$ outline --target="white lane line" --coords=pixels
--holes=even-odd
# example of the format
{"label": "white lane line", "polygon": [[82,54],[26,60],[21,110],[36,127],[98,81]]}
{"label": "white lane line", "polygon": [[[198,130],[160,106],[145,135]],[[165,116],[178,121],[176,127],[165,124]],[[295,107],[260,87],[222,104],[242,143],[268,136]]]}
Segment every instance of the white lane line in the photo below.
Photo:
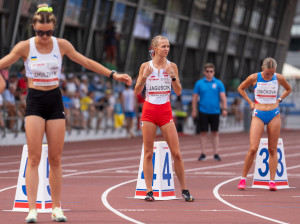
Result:
{"label": "white lane line", "polygon": [[144,223],[131,218],[127,216],[122,213],[111,207],[107,200],[107,195],[108,195],[110,191],[114,190],[114,189],[126,184],[136,181],[138,179],[134,179],[134,180],[127,181],[119,184],[117,185],[115,185],[108,189],[103,193],[101,198],[102,202],[106,208],[107,208],[114,213],[122,218],[123,218],[131,222],[138,224],[144,224]]}
{"label": "white lane line", "polygon": [[[238,207],[234,205],[233,205],[225,200],[220,196],[218,190],[219,192],[220,187],[232,181],[234,181],[239,179],[242,177],[237,177],[230,179],[226,181],[222,182],[215,187],[213,191],[214,196],[220,201],[225,204],[240,211],[256,216],[261,218],[264,219],[274,222],[283,224],[287,224],[287,223],[277,220],[264,216],[260,215]],[[297,166],[288,167],[287,170],[295,169],[300,167],[300,165],[295,165]],[[251,175],[247,175],[249,176],[253,176],[253,174]]]}
{"label": "white lane line", "polygon": [[233,208],[238,210],[260,218],[277,223],[283,224],[287,224],[287,223],[277,220],[264,216],[258,214],[253,212],[251,212],[247,210],[243,209],[231,204],[222,198],[221,197],[218,192],[221,186],[222,186],[232,181],[234,181],[239,179],[242,177],[236,177],[231,179],[230,179],[219,184],[214,188],[213,193],[216,198],[223,203]]}
{"label": "white lane line", "polygon": [[1,189],[0,188],[0,192],[2,192],[6,190],[13,189],[11,188],[16,188],[18,186],[16,185],[13,186]]}

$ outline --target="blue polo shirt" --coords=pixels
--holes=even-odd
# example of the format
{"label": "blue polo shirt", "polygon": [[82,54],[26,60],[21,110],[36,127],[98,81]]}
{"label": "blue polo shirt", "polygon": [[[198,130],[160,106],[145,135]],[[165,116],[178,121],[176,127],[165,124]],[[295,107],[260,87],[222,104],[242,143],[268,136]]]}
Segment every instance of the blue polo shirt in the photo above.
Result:
{"label": "blue polo shirt", "polygon": [[225,88],[223,84],[220,80],[213,77],[214,78],[210,81],[209,81],[205,78],[201,79],[197,81],[194,87],[193,93],[199,95],[200,97],[199,107],[199,111],[206,114],[220,114],[220,94],[221,92],[225,92]]}

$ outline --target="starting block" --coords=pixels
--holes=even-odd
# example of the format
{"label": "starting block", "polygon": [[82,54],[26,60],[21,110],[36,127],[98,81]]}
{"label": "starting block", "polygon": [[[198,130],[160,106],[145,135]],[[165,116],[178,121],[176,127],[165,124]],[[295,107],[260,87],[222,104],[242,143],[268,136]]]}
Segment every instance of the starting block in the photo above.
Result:
{"label": "starting block", "polygon": [[[39,181],[37,197],[36,205],[38,213],[48,213],[52,212],[52,202],[50,189],[49,182],[49,174],[50,168],[48,158],[48,145],[43,144],[41,149],[42,151],[41,158],[38,170],[39,176]],[[12,211],[28,212],[29,211],[27,195],[26,189],[25,178],[25,174],[27,165],[28,157],[28,149],[27,145],[24,145],[23,148],[22,156],[19,173],[15,198],[13,209]]]}
{"label": "starting block", "polygon": [[[153,167],[153,179],[152,183],[153,195],[155,198],[155,200],[169,200],[176,199],[175,193],[174,180],[173,175],[172,162],[170,150],[166,142],[164,141],[160,141],[158,142],[154,142],[153,157],[152,161]],[[136,188],[135,194],[134,198],[139,199],[144,199],[147,193],[147,190],[144,178],[143,168],[144,154],[144,147],[143,145],[141,156]]]}
{"label": "starting block", "polygon": [[[269,163],[268,140],[267,138],[261,138],[259,148],[256,156],[256,160],[252,188],[261,188],[268,189],[269,187],[270,176]],[[281,139],[280,137],[278,141],[277,148],[278,164],[275,178],[275,182],[278,189],[284,189],[289,188],[286,165],[285,156],[282,137]]]}

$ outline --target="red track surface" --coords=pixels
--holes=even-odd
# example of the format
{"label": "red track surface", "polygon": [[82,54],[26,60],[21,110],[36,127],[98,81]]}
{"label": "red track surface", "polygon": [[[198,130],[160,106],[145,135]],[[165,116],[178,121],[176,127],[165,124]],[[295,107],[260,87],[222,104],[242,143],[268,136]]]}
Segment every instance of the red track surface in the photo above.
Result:
{"label": "red track surface", "polygon": [[[142,138],[130,140],[125,139],[67,143],[65,145],[62,161],[63,170],[62,209],[71,209],[65,212],[69,223],[132,223],[107,208],[101,200],[103,193],[107,192],[107,197],[104,197],[112,208],[139,223],[267,223],[299,223],[300,215],[300,131],[283,131],[280,136],[283,137],[290,189],[284,189],[273,192],[263,189],[251,189],[252,177],[248,177],[246,191],[237,191],[238,179],[225,183],[225,181],[241,176],[243,161],[249,146],[249,135],[246,133],[220,134],[220,155],[223,161],[217,162],[213,160],[210,142],[208,140],[207,160],[201,162],[197,161],[199,154],[199,136],[180,136],[181,151],[184,159],[188,186],[195,199],[194,203],[186,203],[183,199],[179,200],[147,202],[132,198],[135,192],[136,180],[118,187],[117,185],[137,178],[138,169],[142,145]],[[12,210],[16,188],[6,189],[17,184],[18,173],[21,159],[22,145],[12,147],[0,147],[0,223],[24,223],[26,214],[21,212],[6,212],[1,210]],[[253,213],[253,215],[232,207],[218,200],[215,195],[217,184],[219,188],[218,193],[223,200],[239,208]],[[39,214],[38,223],[52,223],[50,214]],[[178,181],[175,176],[175,188],[177,197],[181,197]],[[257,216],[258,215],[272,219],[268,220]],[[249,173],[253,173],[254,165]],[[116,187],[110,191],[110,187]]]}

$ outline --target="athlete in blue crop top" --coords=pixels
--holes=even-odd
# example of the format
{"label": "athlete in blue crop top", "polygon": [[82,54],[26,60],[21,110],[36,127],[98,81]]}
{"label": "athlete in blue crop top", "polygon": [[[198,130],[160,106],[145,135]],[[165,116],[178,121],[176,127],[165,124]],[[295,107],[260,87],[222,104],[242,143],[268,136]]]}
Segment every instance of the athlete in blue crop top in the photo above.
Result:
{"label": "athlete in blue crop top", "polygon": [[41,147],[43,140],[44,134],[46,134],[48,146],[48,158],[50,165],[50,174],[49,179],[51,191],[52,205],[52,220],[63,222],[68,221],[60,208],[60,202],[62,178],[61,157],[64,143],[65,129],[65,119],[61,93],[59,89],[59,82],[62,58],[65,55],[73,61],[78,63],[87,69],[125,83],[131,86],[132,79],[126,74],[118,74],[106,68],[100,64],[84,56],[75,50],[71,43],[64,39],[52,37],[56,22],[55,15],[52,13],[53,9],[46,4],[41,4],[34,16],[32,23],[36,36],[28,40],[22,41],[15,46],[9,54],[0,60],[0,69],[7,67],[22,58],[26,68],[26,75],[28,78],[28,85],[29,89],[26,101],[26,120],[25,125],[28,150],[28,158],[25,178],[28,201],[29,213],[26,219],[27,223],[37,222],[37,215],[36,204],[38,184],[38,170],[41,154]]}
{"label": "athlete in blue crop top", "polygon": [[[268,143],[268,149],[270,157],[269,161],[270,177],[269,188],[272,192],[277,190],[275,182],[275,176],[278,162],[277,153],[277,144],[280,133],[281,121],[279,110],[279,103],[291,93],[292,89],[288,82],[286,80],[281,74],[275,73],[277,65],[276,61],[272,58],[267,58],[263,60],[262,68],[262,72],[251,74],[246,80],[242,82],[238,88],[238,91],[249,104],[253,112],[252,120],[250,130],[250,147],[245,159],[242,177],[237,188],[243,190],[245,189],[246,179],[248,173],[252,165],[259,146],[260,140],[264,131],[264,126],[267,125]],[[249,86],[254,86],[255,102],[250,99],[245,91]],[[279,98],[277,98],[279,84],[285,89]]]}

